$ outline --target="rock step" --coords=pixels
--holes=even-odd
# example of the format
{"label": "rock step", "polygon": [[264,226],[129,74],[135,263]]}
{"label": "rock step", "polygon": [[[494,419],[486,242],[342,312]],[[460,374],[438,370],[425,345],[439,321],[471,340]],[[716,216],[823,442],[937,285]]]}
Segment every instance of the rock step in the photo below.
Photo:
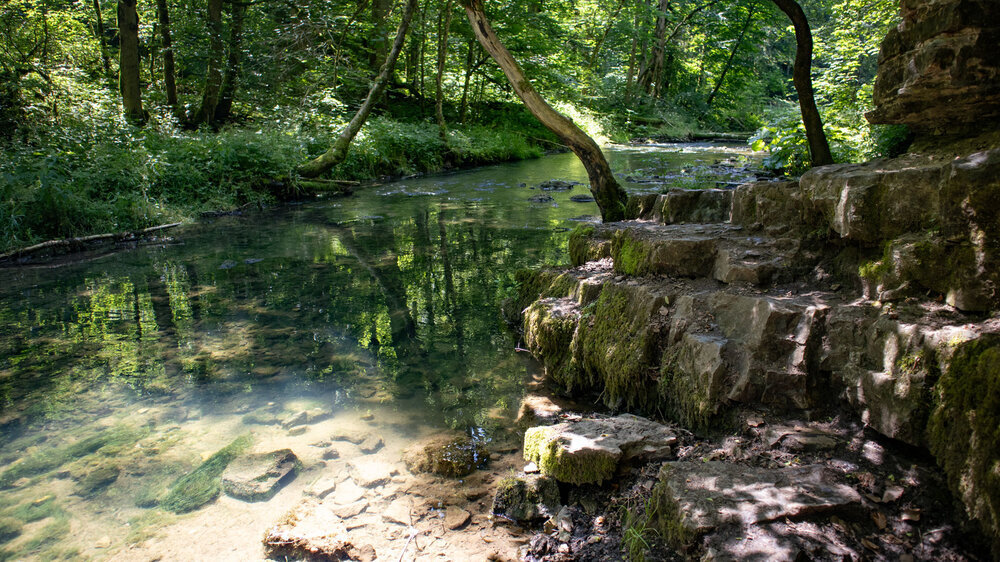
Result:
{"label": "rock step", "polygon": [[683,224],[667,225],[638,221],[627,221],[592,226],[574,232],[570,240],[570,253],[573,264],[577,265],[611,256],[615,272],[631,275],[668,275],[678,277],[709,277],[727,284],[744,283],[761,286],[769,283],[790,281],[798,274],[811,268],[819,258],[802,250],[798,238],[776,238],[754,235],[737,226],[725,224]]}
{"label": "rock step", "polygon": [[767,292],[745,289],[706,279],[636,278],[615,274],[607,260],[562,272],[540,272],[535,282],[522,285],[539,291],[538,298],[523,311],[524,344],[542,363],[547,376],[567,390],[579,389],[600,391],[609,406],[660,407],[687,424],[701,427],[720,412],[723,403],[765,404],[772,407],[799,410],[814,407],[822,378],[812,377],[807,363],[818,360],[825,317],[830,308],[844,304],[836,294],[813,291],[803,296],[789,297],[786,290]]}
{"label": "rock step", "polygon": [[664,224],[695,223],[719,223],[729,221],[734,191],[729,189],[671,189],[663,194],[650,194],[631,197],[628,202],[626,216],[631,219],[639,219]]}

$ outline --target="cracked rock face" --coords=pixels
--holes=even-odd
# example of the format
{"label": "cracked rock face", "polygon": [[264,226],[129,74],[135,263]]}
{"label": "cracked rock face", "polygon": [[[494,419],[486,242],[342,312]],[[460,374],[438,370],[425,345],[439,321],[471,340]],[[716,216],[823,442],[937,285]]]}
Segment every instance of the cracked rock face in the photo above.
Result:
{"label": "cracked rock face", "polygon": [[1000,42],[1000,5],[994,0],[903,0],[901,4],[903,20],[897,29],[891,30],[883,42],[879,59],[879,69],[873,95],[876,108],[866,116],[872,123],[905,124],[919,132],[953,132],[982,127],[987,123],[1000,121],[1000,59],[996,55],[996,47]]}

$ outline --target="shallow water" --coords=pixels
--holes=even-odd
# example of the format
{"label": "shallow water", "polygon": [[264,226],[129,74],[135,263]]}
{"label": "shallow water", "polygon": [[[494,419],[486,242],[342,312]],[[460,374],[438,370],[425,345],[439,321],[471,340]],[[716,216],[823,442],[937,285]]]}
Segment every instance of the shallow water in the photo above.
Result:
{"label": "shallow water", "polygon": [[[469,553],[515,547],[517,539],[479,525],[491,476],[515,466],[517,444],[511,427],[525,379],[535,373],[535,364],[516,350],[515,336],[503,324],[498,306],[511,293],[517,269],[565,262],[568,231],[581,221],[597,220],[595,203],[571,201],[570,196],[590,194],[582,184],[569,191],[543,191],[534,187],[549,178],[585,182],[586,174],[571,153],[536,160],[367,187],[354,196],[211,220],[170,231],[157,242],[108,254],[79,255],[42,265],[0,271],[0,559],[260,559],[262,533],[317,480],[331,475],[345,482],[353,461],[365,455],[399,470],[391,482],[364,492],[369,509],[361,515],[378,553],[396,559],[408,536],[378,516],[393,500],[410,497],[438,506],[457,503],[474,514],[469,529],[478,529],[482,542],[456,541],[453,532],[426,530],[431,542],[411,547],[411,554],[454,556],[457,543]],[[185,515],[158,508],[171,484],[239,436],[249,433],[256,452],[289,447],[301,458],[304,472],[269,501],[250,504],[223,496]],[[703,144],[610,149],[612,167],[622,177],[657,176],[688,187],[711,187],[744,179],[711,166],[735,151]],[[496,455],[489,472],[452,483],[411,477],[399,463],[400,452],[416,438],[445,429],[463,432],[490,444]],[[369,456],[344,441],[337,444],[340,459],[321,458],[332,432],[381,434],[386,446]],[[326,415],[293,435],[277,421],[315,407]],[[664,183],[625,182],[631,192],[660,190]],[[420,485],[434,493],[414,493]]]}

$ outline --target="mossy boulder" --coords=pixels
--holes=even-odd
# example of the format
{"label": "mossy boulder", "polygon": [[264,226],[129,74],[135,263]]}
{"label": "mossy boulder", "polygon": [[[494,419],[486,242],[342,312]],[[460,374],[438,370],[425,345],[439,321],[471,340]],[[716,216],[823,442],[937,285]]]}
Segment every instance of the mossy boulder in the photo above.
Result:
{"label": "mossy boulder", "polygon": [[524,476],[510,476],[503,479],[498,483],[491,511],[493,516],[520,523],[528,522],[553,516],[558,512],[561,506],[560,491],[556,480],[550,477],[538,475],[526,475]]}
{"label": "mossy boulder", "polygon": [[243,455],[235,459],[227,466],[222,474],[222,489],[228,496],[251,502],[270,500],[280,488],[293,479],[301,468],[301,462],[289,448],[263,453],[254,453]]}
{"label": "mossy boulder", "polygon": [[531,428],[526,431],[524,441],[524,460],[536,463],[544,475],[551,476],[562,482],[576,484],[601,483],[611,478],[622,463],[638,461],[644,462],[667,457],[676,441],[676,435],[669,427],[634,415],[626,414],[609,418],[587,418],[576,421]]}
{"label": "mossy boulder", "polygon": [[611,251],[615,271],[629,275],[640,275],[663,274],[681,277],[704,277],[710,274],[714,265],[719,236],[729,229],[718,225],[674,225],[666,227],[641,223],[630,223],[624,228],[616,228],[612,236]]}
{"label": "mossy boulder", "polygon": [[975,340],[956,344],[950,363],[933,388],[934,405],[927,427],[927,439],[930,449],[944,470],[952,490],[963,502],[969,515],[979,523],[992,544],[993,555],[1000,558],[1000,334],[990,334]]}
{"label": "mossy boulder", "polygon": [[596,229],[594,225],[588,225],[577,226],[570,234],[568,246],[571,264],[575,266],[609,257],[611,253],[611,243],[607,231]]}
{"label": "mossy boulder", "polygon": [[489,461],[490,455],[483,442],[463,434],[446,434],[432,436],[413,445],[404,452],[403,459],[408,469],[414,473],[431,473],[449,477],[461,477],[469,474]]}
{"label": "mossy boulder", "polygon": [[248,448],[253,440],[248,434],[239,437],[225,447],[216,452],[193,471],[177,479],[171,486],[160,504],[163,509],[177,513],[184,513],[196,509],[213,500],[219,495],[221,488],[221,475],[228,465]]}

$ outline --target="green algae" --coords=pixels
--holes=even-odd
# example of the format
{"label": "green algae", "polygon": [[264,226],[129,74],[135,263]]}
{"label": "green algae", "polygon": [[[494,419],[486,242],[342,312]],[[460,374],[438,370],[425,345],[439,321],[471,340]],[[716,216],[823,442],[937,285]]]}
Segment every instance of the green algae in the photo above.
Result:
{"label": "green algae", "polygon": [[40,475],[51,471],[65,464],[93,453],[103,448],[122,447],[133,444],[143,437],[148,433],[148,429],[136,429],[121,425],[113,428],[104,430],[97,434],[66,446],[48,449],[30,456],[4,471],[0,476],[0,488],[5,488],[11,486],[13,482],[23,477],[30,477]]}
{"label": "green algae", "polygon": [[523,477],[508,476],[498,482],[491,511],[493,515],[518,522],[529,521],[543,517],[553,515],[558,511],[560,503],[560,493],[558,485],[554,479],[547,477]]}
{"label": "green algae", "polygon": [[8,517],[0,517],[0,544],[7,542],[20,535],[24,526],[23,522],[16,518]]}
{"label": "green algae", "polygon": [[580,318],[579,312],[574,309],[571,313],[555,313],[552,308],[561,302],[556,299],[543,299],[533,303],[525,310],[523,324],[525,344],[532,354],[542,362],[546,375],[568,390],[585,385],[572,351],[573,341]]}
{"label": "green algae", "polygon": [[219,495],[221,488],[221,475],[230,462],[236,458],[251,445],[252,439],[248,433],[239,437],[225,447],[218,451],[193,471],[181,477],[174,482],[160,504],[163,509],[176,513],[184,513],[196,509],[213,500]]}

